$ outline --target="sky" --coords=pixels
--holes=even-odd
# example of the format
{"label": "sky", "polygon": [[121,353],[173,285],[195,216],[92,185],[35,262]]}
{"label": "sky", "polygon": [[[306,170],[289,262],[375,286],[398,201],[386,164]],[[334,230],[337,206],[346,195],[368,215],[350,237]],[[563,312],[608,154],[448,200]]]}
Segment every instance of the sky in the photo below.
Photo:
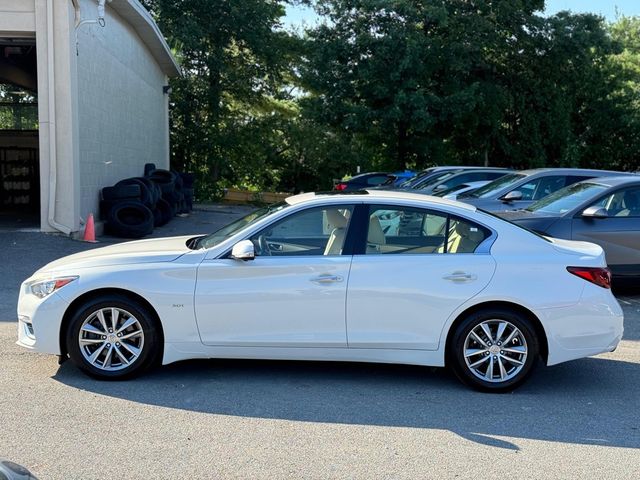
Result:
{"label": "sky", "polygon": [[[610,21],[614,21],[616,17],[616,9],[622,14],[629,16],[640,15],[640,0],[547,0],[546,5],[546,13],[550,15],[562,10],[570,10],[576,13],[588,12],[603,15]],[[316,16],[312,9],[301,7],[288,7],[285,22],[286,25],[292,27],[300,27],[304,24],[311,25],[315,24]]]}

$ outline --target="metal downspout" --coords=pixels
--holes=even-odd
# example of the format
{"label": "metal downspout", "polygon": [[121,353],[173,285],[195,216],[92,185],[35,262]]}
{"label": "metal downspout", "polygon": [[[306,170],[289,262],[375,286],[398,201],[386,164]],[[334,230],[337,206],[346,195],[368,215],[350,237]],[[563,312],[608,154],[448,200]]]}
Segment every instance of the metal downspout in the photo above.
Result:
{"label": "metal downspout", "polygon": [[53,0],[47,0],[47,31],[48,97],[49,133],[49,194],[48,217],[48,224],[52,227],[61,232],[68,235],[72,232],[71,228],[60,223],[55,220],[57,190],[57,163],[56,140],[56,117],[55,94],[54,53],[54,32],[53,9]]}

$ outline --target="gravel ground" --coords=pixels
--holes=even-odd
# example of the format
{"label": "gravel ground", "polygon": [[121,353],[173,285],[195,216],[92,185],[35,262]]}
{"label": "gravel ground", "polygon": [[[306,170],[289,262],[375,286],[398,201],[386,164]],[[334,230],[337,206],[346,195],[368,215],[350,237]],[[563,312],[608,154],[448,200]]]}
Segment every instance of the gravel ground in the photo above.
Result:
{"label": "gravel ground", "polygon": [[[0,247],[9,251],[0,284],[0,356],[0,456],[28,467],[39,479],[306,478],[537,478],[640,479],[640,296],[626,295],[618,297],[626,313],[625,337],[616,352],[537,370],[530,382],[513,394],[489,395],[467,390],[443,369],[363,364],[249,361],[190,361],[167,366],[137,380],[126,382],[97,382],[82,375],[68,362],[59,367],[55,357],[29,353],[15,346],[15,291],[19,282],[48,260],[93,246],[50,235],[0,232]],[[243,211],[228,207],[209,207],[155,232],[159,236],[211,231]]]}

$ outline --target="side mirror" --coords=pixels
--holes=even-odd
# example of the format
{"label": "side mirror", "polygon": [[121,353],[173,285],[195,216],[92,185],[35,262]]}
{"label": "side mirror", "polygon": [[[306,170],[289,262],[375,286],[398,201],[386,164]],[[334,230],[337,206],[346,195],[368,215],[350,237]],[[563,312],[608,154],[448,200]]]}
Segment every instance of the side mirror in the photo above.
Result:
{"label": "side mirror", "polygon": [[509,192],[500,198],[501,201],[505,202],[509,202],[519,200],[521,200],[523,196],[522,192],[518,191],[519,190],[516,190]]}
{"label": "side mirror", "polygon": [[593,218],[606,218],[609,216],[607,211],[604,207],[593,206],[589,207],[582,212],[582,217]]}
{"label": "side mirror", "polygon": [[231,258],[244,261],[249,260],[253,260],[255,257],[255,251],[254,244],[249,240],[242,240],[233,246],[231,254]]}

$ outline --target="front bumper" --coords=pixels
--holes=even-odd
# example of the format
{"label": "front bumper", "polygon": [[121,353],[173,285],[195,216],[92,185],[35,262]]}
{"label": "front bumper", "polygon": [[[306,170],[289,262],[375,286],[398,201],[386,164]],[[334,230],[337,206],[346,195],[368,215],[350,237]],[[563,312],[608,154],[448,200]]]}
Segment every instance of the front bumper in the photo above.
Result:
{"label": "front bumper", "polygon": [[22,284],[18,305],[18,336],[17,345],[37,352],[61,355],[59,332],[64,314],[70,304],[55,292],[42,299],[26,291],[25,284]]}

